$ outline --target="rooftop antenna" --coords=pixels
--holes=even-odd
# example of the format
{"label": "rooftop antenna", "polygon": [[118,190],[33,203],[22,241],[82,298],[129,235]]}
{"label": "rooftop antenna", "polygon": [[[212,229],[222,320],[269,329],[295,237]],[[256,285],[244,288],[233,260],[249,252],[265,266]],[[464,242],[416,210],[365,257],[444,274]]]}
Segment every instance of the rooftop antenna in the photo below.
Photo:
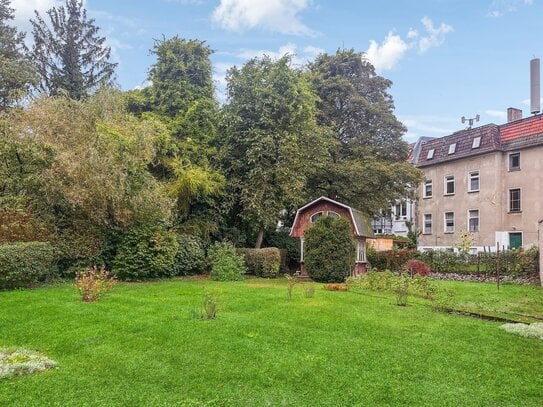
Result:
{"label": "rooftop antenna", "polygon": [[478,114],[473,118],[467,118],[464,116],[461,117],[461,123],[463,123],[463,124],[467,121],[469,125],[467,128],[468,130],[471,129],[474,123],[475,122],[479,122],[480,119],[480,115]]}

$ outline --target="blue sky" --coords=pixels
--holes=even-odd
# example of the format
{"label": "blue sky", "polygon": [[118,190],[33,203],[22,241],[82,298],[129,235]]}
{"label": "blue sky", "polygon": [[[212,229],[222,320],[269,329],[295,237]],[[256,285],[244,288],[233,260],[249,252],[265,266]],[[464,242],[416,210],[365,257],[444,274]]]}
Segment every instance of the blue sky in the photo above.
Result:
{"label": "blue sky", "polygon": [[[294,62],[300,65],[313,58],[320,52],[334,53],[338,48],[351,48],[366,53],[381,75],[393,81],[391,92],[395,101],[397,117],[407,126],[406,140],[412,141],[421,136],[443,136],[463,128],[459,117],[481,115],[480,124],[504,122],[507,107],[518,107],[529,115],[529,59],[542,56],[543,0],[389,0],[373,1],[305,0],[85,0],[89,15],[94,17],[113,50],[115,62],[119,62],[117,81],[123,90],[145,86],[148,69],[154,60],[149,52],[155,39],[177,35],[181,37],[205,40],[215,52],[212,58],[219,98],[224,88],[224,73],[229,66],[242,64],[250,57],[265,54],[277,56],[287,52],[295,55]],[[44,12],[59,0],[11,0],[16,12],[16,23],[22,29],[29,31],[28,19],[34,8]]]}

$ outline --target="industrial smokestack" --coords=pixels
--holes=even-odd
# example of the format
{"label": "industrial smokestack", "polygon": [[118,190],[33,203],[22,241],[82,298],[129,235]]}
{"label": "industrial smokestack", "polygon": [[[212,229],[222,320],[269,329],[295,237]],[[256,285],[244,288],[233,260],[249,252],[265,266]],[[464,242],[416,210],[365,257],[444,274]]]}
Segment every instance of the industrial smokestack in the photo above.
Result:
{"label": "industrial smokestack", "polygon": [[541,111],[540,102],[540,58],[535,58],[530,61],[530,77],[531,99],[531,113],[536,114]]}

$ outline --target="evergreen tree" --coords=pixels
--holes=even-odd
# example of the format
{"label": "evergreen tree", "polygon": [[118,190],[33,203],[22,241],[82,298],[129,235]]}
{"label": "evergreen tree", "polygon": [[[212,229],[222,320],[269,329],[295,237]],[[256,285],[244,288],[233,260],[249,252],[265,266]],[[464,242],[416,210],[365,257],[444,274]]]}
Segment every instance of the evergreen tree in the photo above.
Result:
{"label": "evergreen tree", "polygon": [[82,0],[66,0],[65,6],[54,7],[47,11],[50,22],[50,27],[36,11],[36,19],[32,20],[34,44],[32,54],[36,64],[40,78],[40,89],[50,95],[65,93],[71,98],[77,100],[83,99],[97,89],[100,85],[112,83],[115,68],[117,64],[109,62],[111,49],[105,45],[105,38],[98,35],[99,28],[95,24],[94,19],[88,19]]}
{"label": "evergreen tree", "polygon": [[32,64],[27,57],[24,42],[25,34],[17,31],[17,29],[8,25],[8,22],[14,18],[13,14],[14,10],[10,7],[10,0],[0,0],[0,111],[4,111],[21,99],[27,94],[31,86],[36,84],[36,73]]}

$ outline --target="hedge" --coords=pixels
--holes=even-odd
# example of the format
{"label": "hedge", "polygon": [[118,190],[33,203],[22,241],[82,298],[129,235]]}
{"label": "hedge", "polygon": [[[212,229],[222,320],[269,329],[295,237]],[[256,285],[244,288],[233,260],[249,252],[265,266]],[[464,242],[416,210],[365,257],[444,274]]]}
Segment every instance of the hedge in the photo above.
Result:
{"label": "hedge", "polygon": [[247,269],[249,274],[253,274],[259,277],[277,277],[280,271],[282,262],[282,258],[280,249],[271,247],[269,248],[254,249],[248,248],[239,248],[237,252],[243,255]]}
{"label": "hedge", "polygon": [[56,274],[55,252],[53,248],[49,243],[43,242],[25,242],[23,243],[17,243],[0,245],[0,289],[10,289],[24,287],[29,287]]}

